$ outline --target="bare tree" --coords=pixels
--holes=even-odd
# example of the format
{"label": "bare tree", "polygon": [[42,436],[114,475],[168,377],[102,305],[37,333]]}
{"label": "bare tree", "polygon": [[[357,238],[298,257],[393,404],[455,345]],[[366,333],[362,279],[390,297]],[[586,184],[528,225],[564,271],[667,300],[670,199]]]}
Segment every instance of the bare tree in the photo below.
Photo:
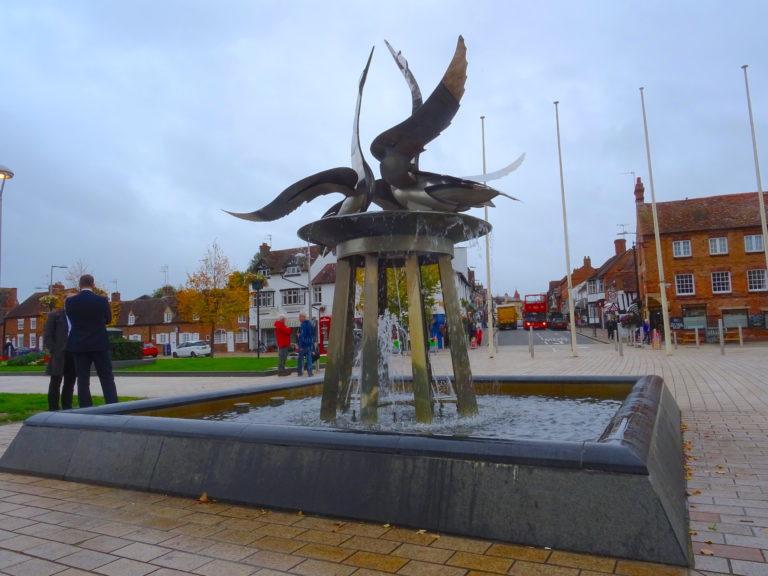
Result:
{"label": "bare tree", "polygon": [[77,288],[78,286],[80,277],[85,274],[92,274],[88,265],[82,260],[78,259],[75,263],[68,266],[65,278],[68,288]]}

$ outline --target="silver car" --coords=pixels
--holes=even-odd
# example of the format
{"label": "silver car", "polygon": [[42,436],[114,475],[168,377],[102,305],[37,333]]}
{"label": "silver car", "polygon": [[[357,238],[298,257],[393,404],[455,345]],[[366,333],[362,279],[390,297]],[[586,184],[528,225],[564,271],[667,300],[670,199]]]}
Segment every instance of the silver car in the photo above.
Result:
{"label": "silver car", "polygon": [[172,354],[174,358],[183,357],[211,356],[211,349],[208,343],[204,341],[190,341],[178,345],[176,349]]}

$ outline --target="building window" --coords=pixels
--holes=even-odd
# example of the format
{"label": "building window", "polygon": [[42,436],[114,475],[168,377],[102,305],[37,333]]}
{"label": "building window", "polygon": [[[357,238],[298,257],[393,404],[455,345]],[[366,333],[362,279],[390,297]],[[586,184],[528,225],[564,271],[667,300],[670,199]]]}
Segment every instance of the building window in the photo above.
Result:
{"label": "building window", "polygon": [[17,329],[20,330],[24,330],[25,322],[24,323],[24,318],[19,318],[17,322]]}
{"label": "building window", "polygon": [[731,293],[731,279],[730,272],[713,272],[711,276],[712,282],[712,291],[714,294],[727,293]]}
{"label": "building window", "polygon": [[222,344],[226,343],[226,331],[222,329],[219,329],[215,331],[214,336],[214,344]]}
{"label": "building window", "polygon": [[766,270],[764,269],[747,270],[748,290],[751,291],[764,291],[768,290],[768,283],[766,277]]}
{"label": "building window", "polygon": [[684,240],[680,241],[673,241],[673,255],[675,258],[690,257],[691,255],[691,244],[690,240]]}
{"label": "building window", "polygon": [[322,286],[314,286],[313,289],[313,304],[318,304],[322,303]]}
{"label": "building window", "polygon": [[156,340],[157,344],[168,344],[169,342],[169,335],[166,333],[160,333],[156,335]]}
{"label": "building window", "polygon": [[30,334],[30,348],[34,349],[35,348],[37,347],[37,336],[35,333],[31,333],[33,334]]}
{"label": "building window", "polygon": [[128,316],[128,325],[134,325],[135,323],[136,318],[132,311],[130,312]]}
{"label": "building window", "polygon": [[199,333],[181,333],[179,336],[179,343],[185,343],[191,341],[195,341],[200,340]]}
{"label": "building window", "polygon": [[236,342],[239,343],[247,343],[248,341],[248,333],[247,329],[243,328],[239,328],[236,335]]}
{"label": "building window", "polygon": [[710,255],[719,255],[728,254],[728,245],[726,237],[719,237],[715,238],[709,238],[709,247]]}
{"label": "building window", "polygon": [[173,315],[171,311],[165,311],[164,316],[164,322],[167,323],[171,323],[173,318]]}
{"label": "building window", "polygon": [[274,292],[270,291],[266,292],[262,291],[253,294],[252,299],[252,307],[256,307],[259,306],[263,308],[270,308],[274,307]]}
{"label": "building window", "polygon": [[[35,330],[37,327],[37,319],[36,317],[32,317],[31,319],[30,317],[30,330]],[[33,347],[34,347],[34,345],[30,346]]]}
{"label": "building window", "polygon": [[725,328],[748,327],[748,320],[747,309],[732,309],[730,310],[723,310],[723,324]]}
{"label": "building window", "polygon": [[248,321],[248,316],[245,314],[240,314],[242,315],[238,315],[237,321],[239,322],[237,323],[247,323]]}
{"label": "building window", "polygon": [[131,341],[141,341],[142,339],[141,335],[139,334],[131,334],[128,339]]}
{"label": "building window", "polygon": [[282,302],[283,306],[300,305],[305,305],[305,295],[304,290],[300,289],[288,289],[282,291]]}
{"label": "building window", "polygon": [[762,235],[744,235],[745,248],[745,252],[760,252],[764,250],[763,243],[763,239]]}
{"label": "building window", "polygon": [[676,274],[675,277],[676,295],[691,295],[695,294],[694,283],[694,278],[693,274]]}

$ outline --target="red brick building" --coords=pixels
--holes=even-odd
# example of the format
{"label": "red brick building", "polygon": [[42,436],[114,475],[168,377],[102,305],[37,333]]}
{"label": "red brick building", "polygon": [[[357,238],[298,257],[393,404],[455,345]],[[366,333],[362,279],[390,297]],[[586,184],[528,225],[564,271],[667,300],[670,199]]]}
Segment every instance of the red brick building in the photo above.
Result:
{"label": "red brick building", "polygon": [[[746,340],[768,340],[768,280],[757,192],[656,203],[671,329],[709,328],[710,339],[720,319],[731,332],[741,326]],[[635,187],[638,245],[638,269],[641,296],[651,323],[660,328],[662,324],[657,257],[651,204],[645,202],[643,183],[639,177]]]}

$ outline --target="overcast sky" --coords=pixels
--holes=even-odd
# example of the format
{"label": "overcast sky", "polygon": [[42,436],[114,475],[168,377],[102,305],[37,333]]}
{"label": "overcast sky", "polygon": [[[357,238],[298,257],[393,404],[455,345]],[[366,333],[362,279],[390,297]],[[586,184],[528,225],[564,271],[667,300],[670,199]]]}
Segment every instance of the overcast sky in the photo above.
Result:
{"label": "overcast sky", "polygon": [[[421,154],[420,169],[457,176],[482,173],[481,115],[485,115],[486,170],[495,171],[526,152],[524,165],[492,185],[522,201],[499,198],[489,211],[493,294],[541,292],[566,273],[554,101],[558,99],[572,268],[589,255],[596,266],[612,255],[620,224],[634,232],[633,172],[646,182],[646,199],[650,196],[639,87],[644,86],[657,202],[757,190],[742,65],[747,63],[758,142],[768,155],[768,63],[765,34],[768,5],[764,0],[742,1],[461,1],[131,0],[0,0],[0,162],[16,172],[3,194],[1,285],[17,287],[20,301],[48,285],[52,265],[85,263],[100,287],[132,300],[168,283],[181,286],[215,240],[236,269],[244,269],[264,240],[279,250],[301,245],[295,230],[321,216],[340,196],[320,198],[276,222],[259,224],[236,219],[222,211],[248,212],[260,208],[293,182],[323,169],[350,165],[350,142],[358,79],[372,45],[376,47],[362,103],[361,132],[363,148],[378,177],[378,165],[367,150],[375,136],[410,115],[410,94],[384,43],[385,38],[407,58],[426,98],[442,77],[460,34],[466,39],[468,66],[465,96],[451,126]],[[483,241],[468,245],[469,261],[485,284]],[[66,270],[54,269],[54,280],[64,280]]]}

